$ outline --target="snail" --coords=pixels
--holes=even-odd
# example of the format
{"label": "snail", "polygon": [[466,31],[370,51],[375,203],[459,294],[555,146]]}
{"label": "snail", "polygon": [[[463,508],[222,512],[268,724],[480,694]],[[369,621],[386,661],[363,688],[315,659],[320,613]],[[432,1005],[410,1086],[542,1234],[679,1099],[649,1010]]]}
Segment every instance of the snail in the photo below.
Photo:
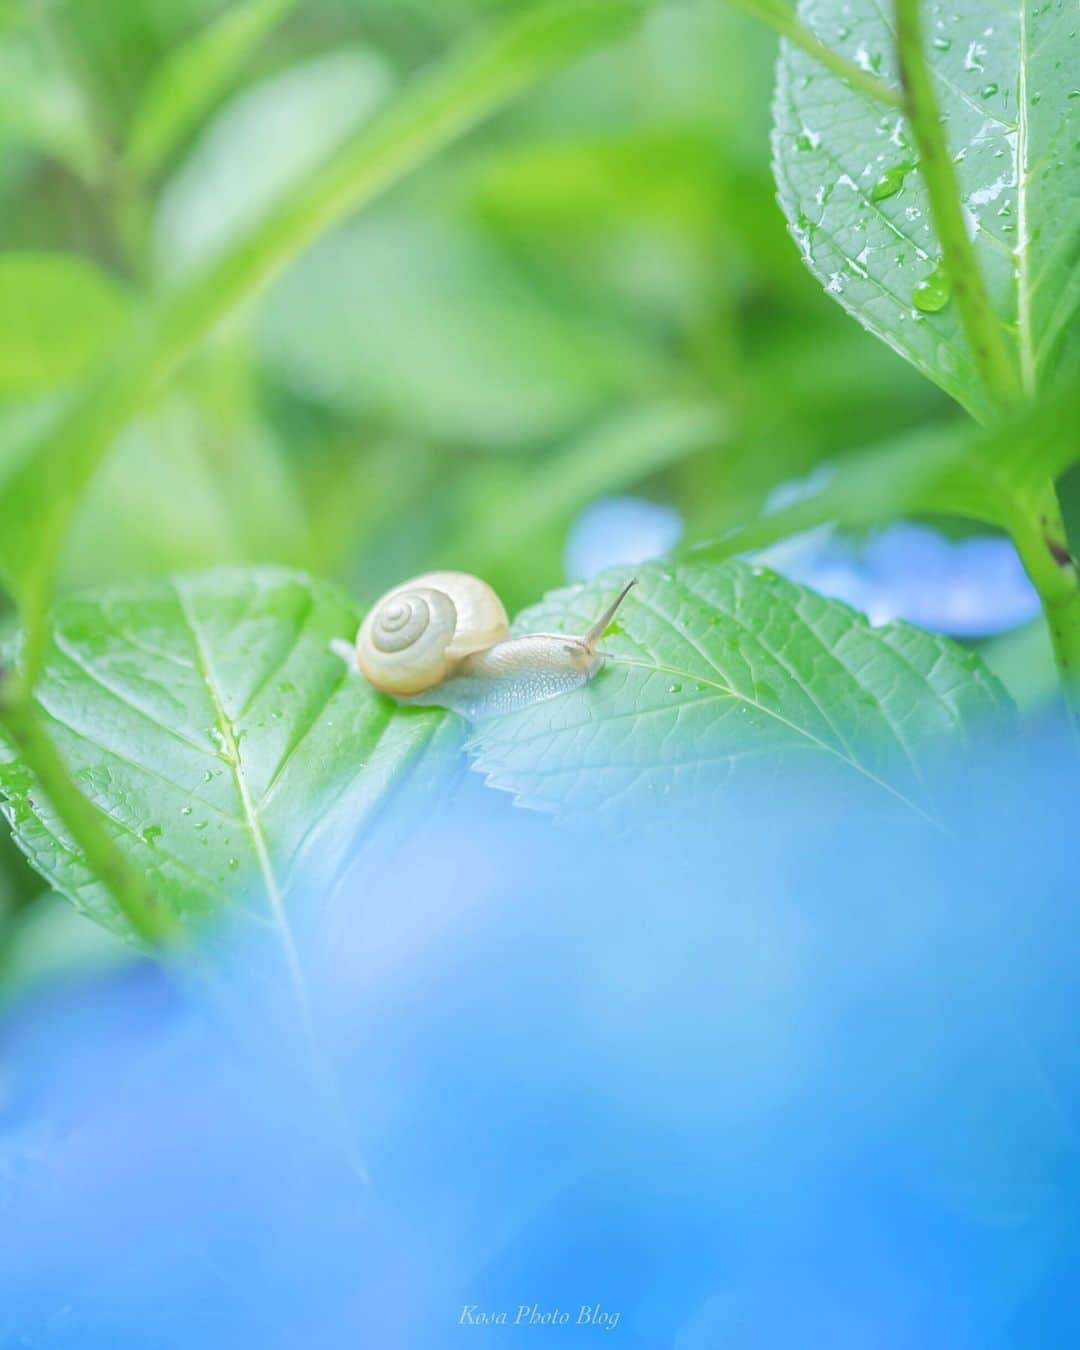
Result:
{"label": "snail", "polygon": [[492,588],[476,576],[444,570],[421,575],[392,588],[371,608],[361,625],[354,648],[344,641],[331,646],[375,688],[404,703],[446,706],[472,719],[509,712],[581,687],[594,677],[606,659],[596,644],[634,583],[631,579],[584,636],[536,633],[511,638],[505,608]]}

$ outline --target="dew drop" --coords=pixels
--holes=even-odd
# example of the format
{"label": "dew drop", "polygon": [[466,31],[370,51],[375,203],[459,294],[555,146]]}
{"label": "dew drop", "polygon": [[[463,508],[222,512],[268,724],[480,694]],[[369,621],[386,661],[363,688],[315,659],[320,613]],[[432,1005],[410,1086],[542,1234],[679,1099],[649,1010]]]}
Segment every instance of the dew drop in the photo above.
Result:
{"label": "dew drop", "polygon": [[912,293],[912,302],[916,309],[925,313],[933,313],[942,310],[950,299],[951,290],[947,274],[943,265],[939,265],[929,276],[915,286]]}
{"label": "dew drop", "polygon": [[180,808],[180,814],[184,816],[190,816],[192,813],[192,807],[189,805],[185,805]]}
{"label": "dew drop", "polygon": [[682,690],[682,683],[672,683],[669,687],[668,692],[672,694],[679,694]]}
{"label": "dew drop", "polygon": [[996,82],[990,82],[982,88],[980,92],[982,98],[986,99],[990,98],[997,93],[999,87]]}
{"label": "dew drop", "polygon": [[162,827],[158,824],[152,824],[143,829],[142,833],[142,837],[146,843],[151,844],[162,835]]}
{"label": "dew drop", "polygon": [[873,185],[870,192],[871,201],[880,201],[895,195],[902,189],[906,175],[914,167],[911,161],[903,161],[884,170]]}

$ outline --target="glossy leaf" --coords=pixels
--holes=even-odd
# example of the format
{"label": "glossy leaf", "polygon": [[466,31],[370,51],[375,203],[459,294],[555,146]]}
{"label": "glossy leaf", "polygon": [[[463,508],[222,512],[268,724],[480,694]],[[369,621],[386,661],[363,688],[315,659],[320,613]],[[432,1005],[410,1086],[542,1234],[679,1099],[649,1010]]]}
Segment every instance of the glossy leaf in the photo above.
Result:
{"label": "glossy leaf", "polygon": [[[627,817],[679,792],[698,807],[732,800],[745,771],[776,773],[809,757],[924,814],[932,811],[931,769],[943,742],[966,743],[983,721],[1011,707],[1003,691],[974,655],[948,640],[899,623],[876,628],[848,607],[743,562],[720,564],[643,564],[638,582],[601,644],[610,659],[593,682],[577,692],[478,725],[470,746],[477,767],[494,786],[512,791],[523,804],[553,811],[595,805]],[[516,618],[515,631],[584,632],[626,577],[610,572],[579,588],[557,592]]]}
{"label": "glossy leaf", "polygon": [[15,252],[0,255],[0,397],[33,393],[67,383],[80,376],[101,359],[128,316],[128,302],[123,289],[96,266],[73,254]]}
{"label": "glossy leaf", "polygon": [[[1080,280],[1075,264],[1080,235],[1080,161],[1074,151],[1080,132],[1080,100],[1072,96],[1079,51],[1075,6],[1068,0],[988,7],[979,0],[935,1],[924,11],[929,61],[978,261],[1025,386],[1031,392],[1063,363],[1072,364]],[[783,208],[808,266],[844,308],[977,414],[988,409],[951,295],[908,128],[901,114],[854,90],[788,43],[783,45],[774,108],[774,164]],[[887,8],[872,0],[801,0],[798,15],[826,44],[896,86],[895,40]]]}
{"label": "glossy leaf", "polygon": [[[356,631],[359,616],[334,587],[279,569],[218,570],[108,589],[64,602],[56,613],[47,663],[35,700],[74,780],[100,811],[103,826],[180,922],[194,921],[225,908],[284,924],[291,884],[300,870],[330,877],[359,827],[421,763],[435,773],[449,762],[438,750],[456,735],[452,721],[436,710],[399,710],[350,673],[327,644]],[[9,756],[0,767],[0,786],[18,843],[45,878],[86,913],[119,931],[125,927],[105,888],[87,867],[23,765]]]}

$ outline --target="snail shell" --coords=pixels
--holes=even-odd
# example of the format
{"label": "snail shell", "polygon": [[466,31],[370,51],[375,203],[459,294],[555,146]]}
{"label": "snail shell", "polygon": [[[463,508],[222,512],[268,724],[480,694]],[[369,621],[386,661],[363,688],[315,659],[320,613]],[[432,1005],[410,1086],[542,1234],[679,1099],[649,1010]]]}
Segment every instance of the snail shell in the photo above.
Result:
{"label": "snail shell", "polygon": [[376,689],[401,697],[420,694],[445,681],[474,653],[485,651],[506,637],[510,628],[505,609],[493,589],[479,578],[460,572],[444,571],[424,574],[403,583],[386,593],[366,615],[356,640],[356,658],[360,671]]}

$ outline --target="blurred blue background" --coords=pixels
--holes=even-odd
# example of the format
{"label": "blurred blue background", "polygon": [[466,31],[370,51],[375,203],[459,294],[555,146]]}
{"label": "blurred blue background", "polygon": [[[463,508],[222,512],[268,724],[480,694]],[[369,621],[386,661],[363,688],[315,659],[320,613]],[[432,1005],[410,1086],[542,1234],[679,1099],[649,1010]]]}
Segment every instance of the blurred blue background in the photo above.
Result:
{"label": "blurred blue background", "polygon": [[[227,938],[167,972],[132,962],[108,975],[43,985],[6,1013],[0,1175],[0,1344],[38,1347],[427,1347],[533,1342],[708,1350],[718,1347],[1067,1347],[1080,1337],[1077,1114],[1080,1068],[1076,1031],[1078,948],[1073,830],[1078,775],[1060,763],[1061,726],[1038,741],[987,750],[975,776],[953,783],[947,830],[938,831],[807,779],[748,793],[717,818],[599,836],[588,818],[561,826],[518,810],[471,775],[419,828],[389,819],[363,843],[336,893],[312,895],[297,928],[313,1034],[308,1037],[273,939],[261,952]],[[519,1306],[570,1312],[566,1326],[513,1326]],[[619,1317],[613,1329],[576,1322],[582,1305]],[[509,1325],[460,1325],[464,1312],[508,1314]]]}

